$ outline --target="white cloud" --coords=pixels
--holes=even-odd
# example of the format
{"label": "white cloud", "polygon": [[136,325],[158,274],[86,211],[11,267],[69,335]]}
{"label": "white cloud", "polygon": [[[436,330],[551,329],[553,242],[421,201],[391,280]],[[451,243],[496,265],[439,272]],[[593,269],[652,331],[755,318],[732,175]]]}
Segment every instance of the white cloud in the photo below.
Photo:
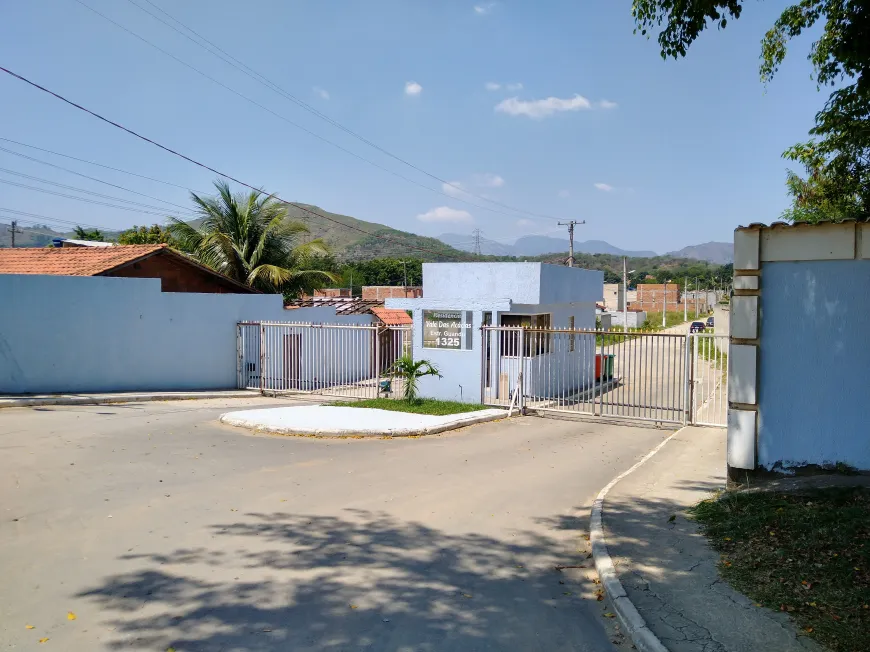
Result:
{"label": "white cloud", "polygon": [[442,183],[442,192],[452,197],[463,198],[468,198],[473,196],[482,197],[488,197],[480,192],[480,189],[493,188],[502,188],[506,183],[505,179],[498,174],[490,173],[479,173],[471,176],[470,180],[466,182],[460,181],[451,181]]}
{"label": "white cloud", "polygon": [[506,83],[494,82],[486,82],[485,86],[486,90],[491,91],[497,91],[503,89],[512,92],[520,91],[524,88],[523,84],[519,82],[510,83]]}
{"label": "white cloud", "polygon": [[564,189],[558,192],[558,196],[561,198],[567,198],[570,196],[570,192],[568,190]]}
{"label": "white cloud", "polygon": [[490,13],[495,7],[497,3],[493,1],[479,4],[474,6],[474,10],[476,14],[481,15],[486,15]]}
{"label": "white cloud", "polygon": [[430,210],[417,216],[417,219],[423,222],[469,222],[473,221],[472,215],[466,211],[462,210],[453,209],[446,206],[442,206]]}
{"label": "white cloud", "polygon": [[462,197],[465,193],[462,182],[457,181],[450,181],[452,182],[442,183],[442,190],[444,193],[454,197]]}
{"label": "white cloud", "polygon": [[516,221],[516,226],[520,228],[524,228],[534,226],[535,222],[532,220],[523,218]]}
{"label": "white cloud", "polygon": [[330,95],[328,91],[322,88],[318,87],[313,88],[314,93],[324,100],[330,100]]}
{"label": "white cloud", "polygon": [[499,175],[491,173],[486,173],[482,174],[474,175],[474,184],[480,186],[490,188],[498,188],[505,185],[505,180]]}
{"label": "white cloud", "polygon": [[618,103],[604,99],[599,102],[599,107],[603,109],[613,109],[618,107]]}
{"label": "white cloud", "polygon": [[610,192],[614,190],[614,187],[605,183],[599,182],[594,184],[594,187],[599,190],[605,192]]}
{"label": "white cloud", "polygon": [[421,94],[423,87],[418,83],[414,81],[409,81],[405,83],[405,94],[411,96],[416,96]]}
{"label": "white cloud", "polygon": [[535,119],[546,117],[558,112],[585,110],[593,108],[589,100],[578,94],[571,98],[564,99],[553,97],[539,100],[523,101],[516,97],[506,99],[495,106],[496,111],[515,116],[525,116]]}

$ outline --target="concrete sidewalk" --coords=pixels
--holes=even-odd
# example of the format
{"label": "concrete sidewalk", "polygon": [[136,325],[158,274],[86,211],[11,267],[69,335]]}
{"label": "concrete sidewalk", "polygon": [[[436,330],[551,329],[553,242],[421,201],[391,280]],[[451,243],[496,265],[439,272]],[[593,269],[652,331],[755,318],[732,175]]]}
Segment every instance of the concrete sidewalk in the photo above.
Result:
{"label": "concrete sidewalk", "polygon": [[260,392],[253,390],[218,390],[216,391],[185,391],[139,392],[91,393],[47,394],[19,395],[0,394],[0,408],[9,407],[23,407],[61,405],[91,405],[151,401],[185,400],[236,398],[256,398],[260,396]]}
{"label": "concrete sidewalk", "polygon": [[653,457],[613,487],[604,500],[603,521],[607,546],[625,591],[653,634],[672,652],[766,652],[819,651],[820,647],[799,633],[785,614],[757,607],[749,599],[733,590],[719,578],[716,567],[719,555],[710,549],[695,523],[686,517],[685,510],[725,486],[725,429],[688,427],[679,432]]}

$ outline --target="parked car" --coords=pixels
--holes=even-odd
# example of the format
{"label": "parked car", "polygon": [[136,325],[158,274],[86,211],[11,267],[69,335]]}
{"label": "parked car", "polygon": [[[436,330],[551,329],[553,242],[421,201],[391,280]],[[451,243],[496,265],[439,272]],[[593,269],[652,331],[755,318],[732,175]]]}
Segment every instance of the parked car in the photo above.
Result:
{"label": "parked car", "polygon": [[713,316],[709,316],[706,321],[706,327],[709,328],[713,328],[714,326],[714,318]]}
{"label": "parked car", "polygon": [[690,324],[689,332],[692,333],[704,332],[706,328],[705,323],[700,321],[695,321]]}

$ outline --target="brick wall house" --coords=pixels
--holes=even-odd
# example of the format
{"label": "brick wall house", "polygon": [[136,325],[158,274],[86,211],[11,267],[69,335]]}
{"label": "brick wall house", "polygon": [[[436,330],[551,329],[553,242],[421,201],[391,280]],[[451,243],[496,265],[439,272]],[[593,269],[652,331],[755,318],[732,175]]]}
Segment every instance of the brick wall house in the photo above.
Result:
{"label": "brick wall house", "polygon": [[389,298],[420,298],[423,296],[422,291],[422,287],[418,286],[364,286],[362,289],[362,299],[367,300],[383,300]]}

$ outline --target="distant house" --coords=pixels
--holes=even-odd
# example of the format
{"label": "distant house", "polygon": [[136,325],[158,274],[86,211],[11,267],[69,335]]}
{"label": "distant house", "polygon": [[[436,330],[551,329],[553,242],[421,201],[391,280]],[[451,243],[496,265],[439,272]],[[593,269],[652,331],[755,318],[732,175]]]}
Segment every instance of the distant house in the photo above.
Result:
{"label": "distant house", "polygon": [[34,248],[0,249],[0,274],[54,275],[59,276],[96,276],[138,278],[160,278],[162,292],[251,294],[260,292],[221,274],[162,244],[151,245],[75,246],[56,248]]}
{"label": "distant house", "polygon": [[362,299],[383,300],[391,298],[420,298],[424,295],[422,286],[362,286]]}

